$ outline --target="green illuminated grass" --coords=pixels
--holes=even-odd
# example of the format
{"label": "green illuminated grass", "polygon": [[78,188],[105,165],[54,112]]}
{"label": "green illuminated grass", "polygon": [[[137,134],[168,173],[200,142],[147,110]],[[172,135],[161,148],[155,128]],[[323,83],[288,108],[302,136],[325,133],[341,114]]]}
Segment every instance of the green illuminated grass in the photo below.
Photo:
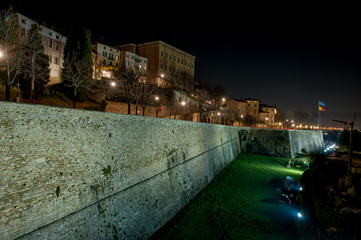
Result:
{"label": "green illuminated grass", "polygon": [[196,197],[196,198],[181,211],[170,221],[151,237],[151,239],[294,239],[296,230],[294,224],[296,217],[296,212],[291,206],[281,202],[280,193],[274,190],[280,180],[288,176],[298,179],[302,171],[295,169],[286,169],[288,159],[242,153],[233,161],[202,191]]}

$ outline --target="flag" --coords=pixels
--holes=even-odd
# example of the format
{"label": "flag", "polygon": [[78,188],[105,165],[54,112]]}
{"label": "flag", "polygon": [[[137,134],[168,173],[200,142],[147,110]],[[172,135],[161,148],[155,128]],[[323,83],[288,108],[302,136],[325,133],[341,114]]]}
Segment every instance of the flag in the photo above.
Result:
{"label": "flag", "polygon": [[325,108],[320,106],[319,107],[319,111],[321,111],[325,112]]}
{"label": "flag", "polygon": [[318,105],[321,106],[323,106],[324,108],[325,104],[323,102],[319,101],[318,100]]}

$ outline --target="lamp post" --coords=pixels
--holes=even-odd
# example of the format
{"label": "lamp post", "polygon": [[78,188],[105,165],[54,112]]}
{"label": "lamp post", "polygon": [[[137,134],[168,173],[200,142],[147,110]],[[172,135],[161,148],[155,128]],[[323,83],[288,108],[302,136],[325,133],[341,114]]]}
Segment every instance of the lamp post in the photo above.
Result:
{"label": "lamp post", "polygon": [[155,96],[156,106],[156,117],[158,117],[159,110],[160,100],[159,102],[160,98],[157,96]]}
{"label": "lamp post", "polygon": [[265,127],[268,127],[268,117],[266,117],[265,120]]}

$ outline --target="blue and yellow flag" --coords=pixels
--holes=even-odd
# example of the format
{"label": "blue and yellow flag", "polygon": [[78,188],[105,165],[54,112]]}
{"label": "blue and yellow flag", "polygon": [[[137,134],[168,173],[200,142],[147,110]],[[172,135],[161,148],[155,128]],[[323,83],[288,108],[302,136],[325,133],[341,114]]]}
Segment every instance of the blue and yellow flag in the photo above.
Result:
{"label": "blue and yellow flag", "polygon": [[324,113],[325,109],[325,107],[324,109],[325,105],[323,102],[319,101],[318,102],[318,107],[319,111],[323,111]]}

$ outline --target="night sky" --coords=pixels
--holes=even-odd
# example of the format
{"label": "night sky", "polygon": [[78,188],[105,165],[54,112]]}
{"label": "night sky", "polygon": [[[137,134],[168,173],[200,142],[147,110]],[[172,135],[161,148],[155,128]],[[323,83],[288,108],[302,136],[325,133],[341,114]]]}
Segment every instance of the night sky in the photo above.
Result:
{"label": "night sky", "polygon": [[278,5],[265,6],[259,1],[256,6],[236,5],[226,2],[215,2],[213,6],[209,1],[195,7],[196,2],[156,2],[146,3],[142,2],[124,3],[106,1],[79,6],[70,6],[71,1],[4,1],[0,3],[2,8],[11,2],[19,12],[41,23],[45,21],[47,26],[54,26],[54,30],[66,35],[70,24],[91,28],[93,40],[111,45],[161,40],[189,53],[196,57],[195,74],[197,79],[212,85],[221,85],[225,87],[229,99],[255,98],[266,104],[276,104],[281,111],[287,114],[293,111],[316,112],[318,99],[326,104],[326,112],[321,112],[320,125],[343,126],[332,122],[331,119],[350,121],[356,111],[356,127],[361,128],[361,58],[360,15],[355,6],[329,5]]}

